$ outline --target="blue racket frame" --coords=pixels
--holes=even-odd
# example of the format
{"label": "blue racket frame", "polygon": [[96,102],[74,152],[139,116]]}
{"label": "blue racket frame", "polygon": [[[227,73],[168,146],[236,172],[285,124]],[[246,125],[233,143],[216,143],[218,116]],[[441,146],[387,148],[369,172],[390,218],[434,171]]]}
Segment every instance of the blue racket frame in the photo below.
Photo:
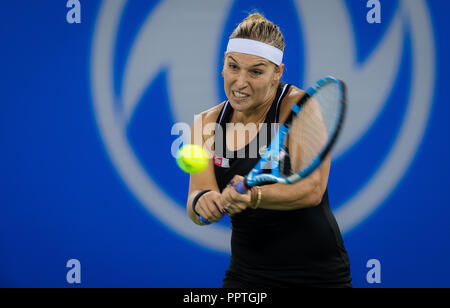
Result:
{"label": "blue racket frame", "polygon": [[[280,128],[277,134],[266,151],[252,171],[246,177],[245,184],[238,185],[236,190],[241,193],[245,193],[251,187],[270,182],[286,184],[293,184],[309,176],[313,171],[319,167],[330,151],[336,140],[339,132],[341,128],[345,112],[345,84],[341,81],[331,76],[329,76],[320,80],[313,86],[306,90],[306,94],[301,98],[299,102],[292,107],[292,111],[285,123]],[[280,177],[278,166],[272,166],[272,174],[262,174],[263,167],[269,163],[276,164],[280,163],[274,158],[278,157],[282,148],[289,131],[289,127],[294,117],[300,113],[303,107],[308,101],[312,97],[324,86],[329,83],[337,83],[341,96],[339,99],[340,103],[338,109],[339,118],[334,128],[331,132],[331,137],[327,144],[317,156],[311,162],[306,168],[286,178]]]}

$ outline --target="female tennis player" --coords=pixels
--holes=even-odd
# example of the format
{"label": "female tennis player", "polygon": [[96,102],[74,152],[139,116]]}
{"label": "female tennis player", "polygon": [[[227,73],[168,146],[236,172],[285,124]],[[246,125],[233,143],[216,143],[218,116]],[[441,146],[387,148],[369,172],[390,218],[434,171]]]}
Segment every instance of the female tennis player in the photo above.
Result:
{"label": "female tennis player", "polygon": [[[331,158],[326,158],[319,168],[302,181],[291,185],[279,184],[270,184],[252,187],[246,194],[237,193],[235,187],[253,168],[271,141],[277,123],[284,123],[292,108],[305,93],[297,87],[281,82],[284,66],[282,60],[284,48],[284,38],[279,28],[260,14],[254,13],[241,22],[230,36],[223,67],[224,89],[228,100],[202,113],[195,118],[191,142],[204,146],[213,145],[208,166],[202,173],[191,174],[187,206],[188,216],[197,224],[202,225],[201,216],[211,222],[217,222],[226,214],[230,215],[232,224],[231,261],[223,282],[223,287],[351,287],[349,259],[337,224],[329,206],[327,187]],[[215,130],[198,129],[211,127],[213,123]]]}

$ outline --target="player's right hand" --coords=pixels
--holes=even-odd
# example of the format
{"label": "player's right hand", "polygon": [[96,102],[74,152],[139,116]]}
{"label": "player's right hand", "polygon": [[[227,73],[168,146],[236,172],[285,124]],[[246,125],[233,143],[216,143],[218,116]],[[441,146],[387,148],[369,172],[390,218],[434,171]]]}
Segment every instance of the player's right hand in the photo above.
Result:
{"label": "player's right hand", "polygon": [[223,217],[225,212],[222,206],[220,206],[221,202],[221,194],[215,191],[211,191],[204,194],[199,198],[195,207],[196,212],[206,219],[212,223],[219,221]]}

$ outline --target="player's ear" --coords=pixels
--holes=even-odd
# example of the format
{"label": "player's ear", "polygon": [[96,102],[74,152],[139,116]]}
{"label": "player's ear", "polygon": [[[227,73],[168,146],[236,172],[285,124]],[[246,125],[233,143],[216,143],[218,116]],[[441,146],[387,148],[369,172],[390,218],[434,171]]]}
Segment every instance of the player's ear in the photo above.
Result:
{"label": "player's ear", "polygon": [[283,74],[284,68],[284,64],[280,64],[280,65],[275,67],[274,75],[273,76],[272,85],[274,86],[278,85],[280,81]]}
{"label": "player's ear", "polygon": [[278,81],[278,83],[281,78],[283,74],[284,70],[284,63],[281,64],[276,68],[275,73],[277,81]]}

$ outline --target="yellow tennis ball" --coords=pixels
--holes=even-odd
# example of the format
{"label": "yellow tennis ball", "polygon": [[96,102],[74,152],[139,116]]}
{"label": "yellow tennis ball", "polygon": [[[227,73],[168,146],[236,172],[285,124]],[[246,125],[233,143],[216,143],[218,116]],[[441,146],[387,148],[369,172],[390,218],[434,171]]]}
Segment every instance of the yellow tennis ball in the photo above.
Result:
{"label": "yellow tennis ball", "polygon": [[197,173],[203,171],[207,167],[208,163],[208,157],[203,148],[197,145],[189,144],[179,149],[176,155],[176,161],[179,167],[184,171],[188,173]]}

